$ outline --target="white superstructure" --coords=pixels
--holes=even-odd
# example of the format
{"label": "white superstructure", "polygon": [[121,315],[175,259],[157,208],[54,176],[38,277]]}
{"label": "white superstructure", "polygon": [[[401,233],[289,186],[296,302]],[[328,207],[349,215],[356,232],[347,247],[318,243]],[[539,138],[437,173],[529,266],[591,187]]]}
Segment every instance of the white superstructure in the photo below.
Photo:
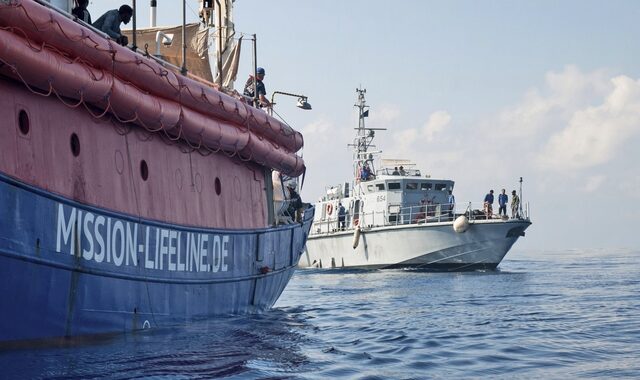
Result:
{"label": "white superstructure", "polygon": [[[456,270],[465,270],[496,267],[511,247],[531,223],[528,208],[520,204],[512,218],[503,218],[483,212],[481,204],[476,210],[473,204],[452,201],[454,181],[446,179],[436,179],[426,175],[409,160],[393,160],[377,159],[382,152],[373,150],[372,142],[378,129],[366,128],[364,123],[369,111],[364,97],[366,90],[358,89],[359,124],[354,142],[353,181],[327,188],[326,194],[316,205],[316,214],[307,243],[307,249],[300,261],[300,266],[325,268],[344,267],[370,268],[415,267]],[[344,216],[340,217],[340,204],[344,207]]]}

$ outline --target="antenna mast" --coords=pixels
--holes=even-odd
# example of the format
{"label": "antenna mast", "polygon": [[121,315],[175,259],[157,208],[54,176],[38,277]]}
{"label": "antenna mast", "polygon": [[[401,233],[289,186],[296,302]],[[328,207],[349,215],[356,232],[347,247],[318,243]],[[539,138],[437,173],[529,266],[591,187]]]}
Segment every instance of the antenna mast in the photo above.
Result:
{"label": "antenna mast", "polygon": [[372,143],[375,136],[375,130],[386,130],[386,128],[369,128],[365,127],[365,118],[369,116],[369,107],[366,103],[365,96],[367,90],[358,88],[356,91],[358,95],[358,102],[354,105],[358,110],[359,120],[356,137],[353,143],[348,145],[354,148],[354,155],[353,159],[354,169],[354,178],[358,181],[360,177],[360,171],[366,164],[373,173],[375,173],[373,165],[373,156],[382,152],[371,152],[369,148],[376,147]]}
{"label": "antenna mast", "polygon": [[365,99],[366,89],[355,89],[358,94],[358,102],[354,106],[358,108],[359,121],[358,130],[356,141],[353,142],[356,148],[356,161],[359,161],[362,155],[367,152],[369,145],[372,142],[367,140],[368,135],[365,126],[365,119],[368,115],[368,107]]}

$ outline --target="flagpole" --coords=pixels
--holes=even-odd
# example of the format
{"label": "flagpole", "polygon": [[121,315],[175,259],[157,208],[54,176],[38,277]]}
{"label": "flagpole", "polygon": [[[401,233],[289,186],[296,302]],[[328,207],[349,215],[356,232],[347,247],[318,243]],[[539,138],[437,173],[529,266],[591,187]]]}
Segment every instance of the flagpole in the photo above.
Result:
{"label": "flagpole", "polygon": [[186,59],[186,8],[186,0],[183,0],[182,15],[183,15],[182,28],[182,63],[181,72],[184,76],[185,75],[187,74]]}
{"label": "flagpole", "polygon": [[218,84],[221,88],[224,82],[223,79],[223,71],[222,52],[223,47],[222,24],[222,13],[221,7],[220,0],[216,0],[217,10],[217,22],[216,28],[218,32],[217,47],[217,55],[218,77]]}

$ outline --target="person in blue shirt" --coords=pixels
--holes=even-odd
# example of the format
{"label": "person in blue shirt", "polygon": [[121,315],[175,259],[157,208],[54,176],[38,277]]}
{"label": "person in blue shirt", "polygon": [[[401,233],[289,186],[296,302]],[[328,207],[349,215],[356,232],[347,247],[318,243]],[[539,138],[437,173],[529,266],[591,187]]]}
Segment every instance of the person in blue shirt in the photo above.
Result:
{"label": "person in blue shirt", "polygon": [[122,46],[126,46],[128,43],[128,37],[122,34],[120,28],[120,23],[128,24],[133,14],[133,9],[128,5],[123,5],[118,9],[114,9],[107,12],[93,23],[93,27],[103,32],[113,39]]}
{"label": "person in blue shirt", "polygon": [[451,217],[453,217],[453,213],[455,210],[455,196],[453,195],[451,190],[449,190],[448,193],[449,193],[447,201],[448,215]]}
{"label": "person in blue shirt", "polygon": [[491,219],[492,215],[492,207],[494,200],[493,190],[489,190],[491,191],[485,196],[484,201],[484,210],[486,218],[487,219]]}
{"label": "person in blue shirt", "polygon": [[508,197],[506,194],[506,190],[502,189],[501,195],[500,193],[498,197],[499,209],[499,215],[502,216],[507,217],[506,209],[508,201]]}
{"label": "person in blue shirt", "polygon": [[361,170],[361,174],[360,172],[361,177],[361,181],[368,181],[375,178],[375,177],[372,172],[370,167],[366,164],[365,164]]}

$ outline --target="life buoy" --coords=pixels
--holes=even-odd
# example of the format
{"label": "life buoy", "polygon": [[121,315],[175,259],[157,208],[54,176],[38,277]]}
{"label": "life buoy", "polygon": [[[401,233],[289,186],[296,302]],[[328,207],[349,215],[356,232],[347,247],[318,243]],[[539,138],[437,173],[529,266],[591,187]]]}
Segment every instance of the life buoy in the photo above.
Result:
{"label": "life buoy", "polygon": [[331,204],[327,204],[326,209],[328,215],[331,215],[333,210],[333,205]]}
{"label": "life buoy", "polygon": [[359,224],[359,219],[356,218],[355,220],[354,218],[353,225],[357,227]]}

